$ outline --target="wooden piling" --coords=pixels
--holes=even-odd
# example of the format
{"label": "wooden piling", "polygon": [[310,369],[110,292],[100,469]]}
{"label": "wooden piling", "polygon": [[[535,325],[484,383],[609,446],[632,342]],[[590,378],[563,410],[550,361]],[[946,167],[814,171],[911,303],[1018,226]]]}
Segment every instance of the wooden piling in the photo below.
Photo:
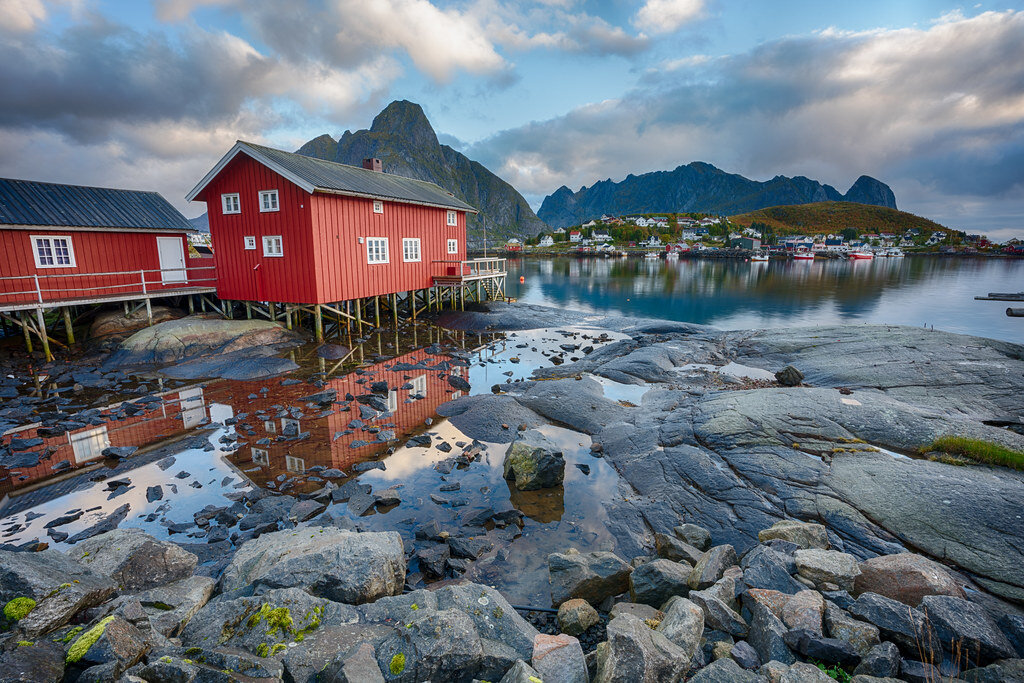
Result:
{"label": "wooden piling", "polygon": [[318,342],[322,342],[324,340],[322,310],[320,305],[315,305],[314,308],[315,335]]}
{"label": "wooden piling", "polygon": [[75,343],[72,318],[70,308],[66,306],[62,308],[63,318],[67,341],[69,346]]}
{"label": "wooden piling", "polygon": [[38,330],[42,345],[45,357],[48,362],[53,360],[53,356],[50,350],[49,341],[46,329],[44,314],[42,307],[36,308],[38,324]]}
{"label": "wooden piling", "polygon": [[28,322],[28,315],[27,311],[22,311],[19,316],[20,317],[27,351],[32,354],[33,350],[33,347],[31,339],[30,328]]}

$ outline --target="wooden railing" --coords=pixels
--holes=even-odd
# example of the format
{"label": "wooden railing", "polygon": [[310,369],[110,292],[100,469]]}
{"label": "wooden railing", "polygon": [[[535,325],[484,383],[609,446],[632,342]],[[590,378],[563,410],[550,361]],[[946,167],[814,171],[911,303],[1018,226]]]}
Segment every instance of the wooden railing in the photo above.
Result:
{"label": "wooden railing", "polygon": [[184,267],[125,271],[70,273],[65,274],[9,276],[0,277],[0,306],[5,304],[46,303],[68,300],[89,300],[133,294],[146,295],[162,290],[173,290],[197,287],[215,287],[217,279],[215,265],[191,266]]}
{"label": "wooden railing", "polygon": [[468,260],[434,260],[433,263],[441,265],[438,274],[434,277],[441,278],[460,278],[466,280],[502,275],[507,272],[506,267],[507,258],[479,258]]}

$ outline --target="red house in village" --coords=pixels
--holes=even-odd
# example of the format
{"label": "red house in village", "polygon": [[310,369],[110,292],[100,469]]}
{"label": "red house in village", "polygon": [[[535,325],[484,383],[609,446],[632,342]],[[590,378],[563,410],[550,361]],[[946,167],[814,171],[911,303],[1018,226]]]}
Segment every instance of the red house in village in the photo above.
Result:
{"label": "red house in village", "polygon": [[438,276],[461,274],[466,255],[466,214],[477,211],[434,183],[383,173],[380,160],[366,160],[362,169],[239,141],[186,197],[206,203],[217,265],[219,298],[229,300],[320,305],[430,289]]}
{"label": "red house in village", "polygon": [[186,289],[200,280],[212,285],[212,268],[201,271],[193,266],[210,264],[188,258],[187,235],[195,231],[185,217],[156,192],[65,185],[13,179],[0,179],[0,311],[52,307],[62,304],[127,299],[129,294]]}

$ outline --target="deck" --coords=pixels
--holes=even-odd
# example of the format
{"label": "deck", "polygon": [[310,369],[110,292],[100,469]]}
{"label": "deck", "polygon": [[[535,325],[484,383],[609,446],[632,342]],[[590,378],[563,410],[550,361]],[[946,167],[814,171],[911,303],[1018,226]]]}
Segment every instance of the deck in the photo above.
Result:
{"label": "deck", "polygon": [[456,286],[479,281],[504,279],[507,275],[506,258],[480,258],[469,260],[444,260],[432,261],[436,264],[440,264],[443,274],[433,276],[434,285],[447,286]]}

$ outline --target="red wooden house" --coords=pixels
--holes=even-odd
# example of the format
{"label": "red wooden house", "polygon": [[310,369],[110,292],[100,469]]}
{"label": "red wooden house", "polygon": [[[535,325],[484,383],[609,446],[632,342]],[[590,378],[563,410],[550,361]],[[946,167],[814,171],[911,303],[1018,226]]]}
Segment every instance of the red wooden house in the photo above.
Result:
{"label": "red wooden house", "polygon": [[201,283],[212,285],[213,273],[208,261],[188,257],[187,235],[195,231],[185,217],[157,193],[67,185],[0,178],[0,310],[43,309],[65,304],[123,300],[145,293],[188,289]]}
{"label": "red wooden house", "polygon": [[228,300],[318,305],[431,289],[437,276],[460,274],[466,257],[466,214],[477,211],[434,183],[382,173],[380,160],[368,160],[359,168],[239,141],[187,196],[187,200],[206,201],[218,272],[218,297]]}

